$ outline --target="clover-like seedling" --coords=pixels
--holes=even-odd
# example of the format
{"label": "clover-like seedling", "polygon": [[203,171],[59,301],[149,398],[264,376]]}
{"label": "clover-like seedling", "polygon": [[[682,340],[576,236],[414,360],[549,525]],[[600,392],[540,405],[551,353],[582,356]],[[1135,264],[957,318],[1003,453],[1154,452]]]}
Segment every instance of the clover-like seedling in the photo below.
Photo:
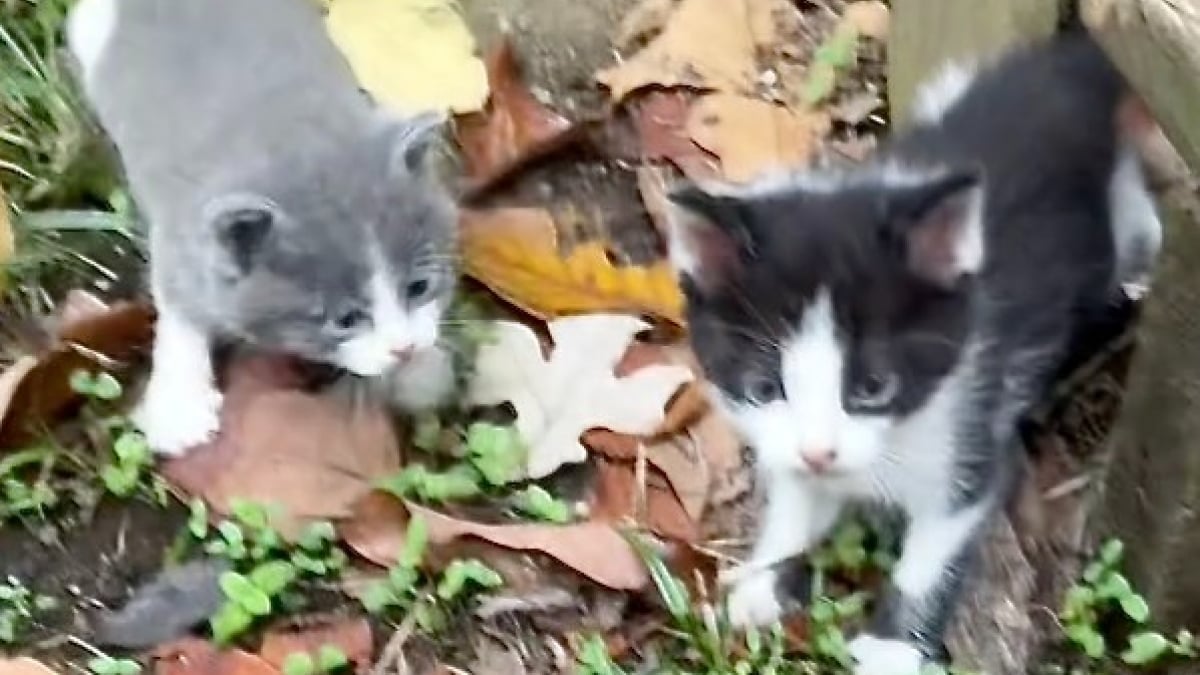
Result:
{"label": "clover-like seedling", "polygon": [[123,390],[119,380],[107,373],[94,373],[84,370],[76,370],[70,375],[69,384],[74,392],[93,400],[108,402],[115,401],[121,397]]}
{"label": "clover-like seedling", "polygon": [[143,477],[144,473],[152,464],[152,454],[145,438],[140,432],[127,429],[118,436],[112,448],[113,461],[100,469],[100,478],[109,492],[118,497],[127,497],[135,492]]}
{"label": "clover-like seedling", "polygon": [[484,422],[475,422],[468,427],[466,434],[467,459],[481,475],[487,483],[493,486],[502,486],[521,477],[526,460],[527,451],[524,443],[515,427],[510,425],[505,426]]}
{"label": "clover-like seedling", "polygon": [[538,520],[554,523],[564,523],[569,522],[571,515],[571,509],[567,503],[554,497],[543,488],[537,485],[531,485],[515,496],[515,507],[521,512]]}
{"label": "clover-like seedling", "polygon": [[497,572],[476,559],[453,560],[443,573],[437,587],[437,596],[443,600],[449,601],[460,597],[467,588],[472,585],[487,589],[503,586],[503,579]]}
{"label": "clover-like seedling", "polygon": [[105,655],[92,658],[88,663],[88,669],[95,675],[137,675],[142,672],[142,667],[135,661],[128,659],[118,659]]}
{"label": "clover-like seedling", "polygon": [[273,600],[279,597],[296,578],[296,569],[287,561],[270,561],[256,566],[247,576],[231,570],[222,574],[218,582],[226,600],[209,622],[215,639],[220,644],[226,644],[247,630],[256,619],[268,616],[274,608]]}
{"label": "clover-like seedling", "polygon": [[283,675],[321,675],[341,670],[349,666],[349,659],[341,649],[333,645],[326,644],[319,648],[315,657],[307,652],[297,652],[289,654],[285,659],[282,665]]}
{"label": "clover-like seedling", "polygon": [[380,481],[377,486],[381,489],[403,499],[415,497],[423,502],[447,502],[465,499],[479,495],[482,491],[480,474],[470,465],[460,464],[442,472],[432,471],[420,464],[412,464],[396,475]]}
{"label": "clover-like seedling", "polygon": [[402,549],[399,554],[396,564],[389,568],[387,580],[378,582],[369,586],[361,599],[364,608],[371,614],[380,614],[392,607],[410,605],[415,595],[415,587],[419,578],[418,570],[426,550],[428,542],[428,530],[424,519],[415,516],[409,523]]}

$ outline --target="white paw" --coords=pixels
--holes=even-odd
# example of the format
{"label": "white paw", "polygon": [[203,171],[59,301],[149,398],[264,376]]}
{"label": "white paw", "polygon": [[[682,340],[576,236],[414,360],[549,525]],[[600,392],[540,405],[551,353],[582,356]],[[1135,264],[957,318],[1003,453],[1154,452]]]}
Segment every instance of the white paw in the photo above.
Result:
{"label": "white paw", "polygon": [[774,570],[767,568],[755,570],[746,574],[738,575],[736,569],[732,575],[734,587],[727,597],[727,607],[730,621],[734,626],[743,627],[768,625],[780,618],[783,612],[776,589],[777,575]]}
{"label": "white paw", "polygon": [[179,382],[171,382],[152,378],[142,400],[132,415],[133,421],[146,437],[148,443],[155,452],[169,456],[180,456],[190,448],[209,441],[220,428],[219,412],[222,402],[222,394],[209,384],[187,386]]}
{"label": "white paw", "polygon": [[1150,290],[1150,282],[1149,275],[1143,275],[1134,280],[1128,281],[1121,284],[1121,288],[1123,293],[1130,301],[1139,302],[1147,296]]}
{"label": "white paw", "polygon": [[911,645],[902,641],[877,638],[869,635],[860,635],[850,642],[849,651],[855,662],[854,671],[855,675],[918,675],[925,662],[921,653]]}

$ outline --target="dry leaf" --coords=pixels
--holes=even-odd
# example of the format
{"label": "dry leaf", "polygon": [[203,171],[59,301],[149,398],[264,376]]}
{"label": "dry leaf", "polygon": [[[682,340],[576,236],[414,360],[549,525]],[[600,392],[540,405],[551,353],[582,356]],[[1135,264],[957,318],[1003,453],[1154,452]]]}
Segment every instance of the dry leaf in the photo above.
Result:
{"label": "dry leaf", "polygon": [[10,390],[7,406],[0,405],[0,448],[18,445],[44,429],[43,425],[51,422],[66,408],[80,399],[69,385],[70,374],[79,369],[107,369],[114,361],[119,363],[130,358],[150,343],[153,330],[153,310],[146,305],[129,302],[119,302],[90,312],[75,312],[69,317],[60,317],[53,345],[43,353],[34,356],[38,362],[32,368],[27,360],[23,359],[6,371],[0,391],[0,403],[5,399],[4,389]]}
{"label": "dry leaf", "polygon": [[742,442],[724,416],[713,408],[687,431],[708,468],[709,480],[708,503],[710,507],[727,503],[740,497],[751,488],[749,468],[743,460]]}
{"label": "dry leaf", "polygon": [[647,39],[662,30],[674,9],[677,0],[643,0],[626,13],[619,26],[613,43],[617,49],[623,51],[629,49],[637,42]]}
{"label": "dry leaf", "polygon": [[345,544],[366,560],[385,567],[393,564],[403,546],[409,515],[403,504],[391,494],[376,490],[365,495],[353,505],[351,515],[337,524],[338,534]]}
{"label": "dry leaf", "polygon": [[683,322],[683,299],[673,271],[665,260],[646,266],[616,266],[609,259],[606,248],[598,241],[579,245],[564,258],[559,255],[554,222],[547,210],[531,208],[504,208],[487,211],[467,211],[462,215],[462,252],[464,271],[490,288],[496,294],[538,318],[547,319],[568,314],[599,311],[644,313],[679,323]]}
{"label": "dry leaf", "polygon": [[648,463],[662,473],[687,516],[694,522],[700,522],[708,502],[710,483],[710,470],[706,458],[701,452],[696,439],[685,433],[646,446],[645,450]]}
{"label": "dry leaf", "polygon": [[163,465],[165,475],[187,494],[203,497],[216,512],[228,514],[234,498],[275,505],[281,510],[275,524],[284,534],[293,534],[308,521],[350,516],[352,504],[371,490],[375,480],[394,474],[400,467],[399,449],[389,415],[383,407],[368,401],[348,402],[329,395],[310,394],[301,390],[302,377],[288,358],[259,356],[235,361],[230,367],[222,417],[222,431],[217,439]]}
{"label": "dry leaf", "polygon": [[362,86],[383,104],[405,114],[449,109],[457,113],[475,112],[482,108],[488,92],[487,74],[483,63],[476,55],[475,41],[452,0],[337,0],[331,6],[326,18],[327,28],[333,41],[345,55]]}
{"label": "dry leaf", "polygon": [[672,90],[668,91],[651,91],[640,97],[633,106],[633,117],[641,147],[642,159],[667,159],[691,179],[696,181],[720,175],[718,159],[714,155],[698,145],[690,138],[686,126],[691,105],[696,96],[694,92]]}
{"label": "dry leaf", "polygon": [[0,287],[3,287],[5,281],[4,274],[4,266],[11,260],[15,250],[15,234],[13,230],[7,199],[2,187],[0,187]]}
{"label": "dry leaf", "polygon": [[[339,532],[350,547],[371,562],[384,567],[394,565],[405,540],[407,525],[411,517],[421,517],[427,524],[430,544],[440,548],[463,545],[464,541],[484,541],[501,548],[542,552],[598,583],[619,590],[637,590],[648,581],[645,570],[636,554],[621,535],[608,524],[591,522],[566,525],[533,524],[491,525],[462,520],[410,502],[401,502],[389,494],[377,492],[363,499],[354,517],[341,524]],[[507,582],[511,574],[501,570]]]}
{"label": "dry leaf", "polygon": [[456,519],[414,504],[407,504],[412,516],[421,516],[428,524],[430,543],[445,544],[462,537],[476,537],[509,549],[541,551],[601,585],[618,590],[636,590],[642,588],[649,579],[641,560],[621,534],[608,524],[591,522],[559,526],[535,524],[505,525],[488,525]]}
{"label": "dry leaf", "polygon": [[632,92],[647,86],[673,87],[682,86],[733,93],[751,94],[757,90],[760,67],[756,59],[759,53],[776,51],[782,36],[791,36],[800,22],[799,11],[787,0],[683,0],[671,14],[662,33],[644,48],[621,63],[599,73],[596,78],[609,89],[613,100],[619,102]]}
{"label": "dry leaf", "polygon": [[0,675],[58,675],[57,672],[33,658],[25,657],[19,657],[11,659],[6,659],[0,658]]}
{"label": "dry leaf", "polygon": [[511,43],[506,39],[487,57],[487,70],[491,96],[484,112],[461,117],[455,121],[455,134],[461,148],[467,174],[475,184],[474,190],[481,190],[503,179],[528,162],[556,151],[572,140],[570,122],[538,101],[524,84]]}
{"label": "dry leaf", "polygon": [[[597,480],[590,507],[592,518],[617,524],[630,520],[644,524],[656,533],[673,540],[692,542],[700,536],[697,522],[692,519],[676,497],[665,477],[655,469],[647,469],[644,490],[638,483],[633,463],[600,461],[597,468]],[[639,512],[639,507],[644,507],[645,513]]]}
{"label": "dry leaf", "polygon": [[268,632],[264,638],[259,654],[266,662],[282,670],[284,662],[289,655],[295,653],[307,653],[316,658],[319,648],[328,645],[337,647],[354,666],[356,673],[366,673],[372,664],[373,643],[371,627],[364,618],[345,618],[338,621],[305,626],[292,630]]}
{"label": "dry leaf", "polygon": [[157,648],[151,656],[155,675],[281,675],[278,670],[259,657],[238,649],[225,649],[219,650],[212,644],[203,640],[192,638],[188,638]]}
{"label": "dry leaf", "polygon": [[527,475],[536,479],[548,475],[565,463],[584,461],[586,453],[579,439],[584,431],[597,427],[630,434],[650,434],[664,422],[664,407],[680,386],[694,378],[689,370],[680,366],[657,365],[643,368],[626,377],[617,377],[613,370],[628,348],[635,334],[650,326],[631,316],[597,314],[557,319],[547,326],[555,346],[548,359],[543,357],[539,339],[527,326],[513,322],[495,322],[493,343],[481,346],[467,399],[478,406],[510,402],[516,410],[516,426],[528,448]]}
{"label": "dry leaf", "polygon": [[715,94],[700,98],[692,108],[687,125],[688,131],[695,143],[719,157],[723,176],[732,182],[745,182],[771,170],[806,165],[817,148],[818,141],[829,131],[830,123],[827,113],[815,111],[798,112],[760,100],[725,94]]}
{"label": "dry leaf", "polygon": [[887,38],[890,26],[890,11],[886,3],[879,0],[862,0],[847,5],[844,10],[842,20],[844,24],[853,26],[860,35],[878,40],[883,40]]}

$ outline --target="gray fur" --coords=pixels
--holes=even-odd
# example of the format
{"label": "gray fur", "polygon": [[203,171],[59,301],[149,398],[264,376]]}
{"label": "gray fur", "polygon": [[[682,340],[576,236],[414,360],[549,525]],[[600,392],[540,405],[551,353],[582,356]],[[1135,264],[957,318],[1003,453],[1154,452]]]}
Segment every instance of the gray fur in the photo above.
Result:
{"label": "gray fur", "polygon": [[[118,0],[116,26],[93,70],[84,73],[89,99],[120,152],[136,201],[150,223],[152,278],[158,302],[172,304],[189,319],[216,332],[286,349],[325,362],[339,336],[326,330],[328,315],[347,303],[363,302],[371,267],[366,247],[377,242],[402,283],[426,275],[438,296],[447,297],[453,286],[454,207],[433,176],[420,164],[420,153],[440,126],[432,115],[405,122],[383,116],[357,87],[347,63],[326,36],[318,10],[305,0]],[[238,194],[259,198],[277,215],[273,228],[252,252],[224,244],[215,209]],[[252,266],[243,269],[235,259],[248,253]]]}

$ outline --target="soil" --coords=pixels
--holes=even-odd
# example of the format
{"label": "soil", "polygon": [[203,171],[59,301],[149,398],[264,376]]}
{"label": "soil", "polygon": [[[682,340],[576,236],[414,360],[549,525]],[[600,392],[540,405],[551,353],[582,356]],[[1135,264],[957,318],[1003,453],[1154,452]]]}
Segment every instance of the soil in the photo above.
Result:
{"label": "soil", "polygon": [[103,500],[91,516],[83,520],[76,515],[59,520],[26,521],[26,527],[0,526],[0,578],[16,578],[33,591],[56,598],[58,609],[38,618],[38,623],[23,638],[23,650],[50,663],[86,661],[92,655],[70,642],[69,637],[90,642],[91,632],[89,619],[96,611],[121,606],[136,586],[162,570],[167,553],[186,522],[186,509],[177,503],[164,507],[137,500]]}

